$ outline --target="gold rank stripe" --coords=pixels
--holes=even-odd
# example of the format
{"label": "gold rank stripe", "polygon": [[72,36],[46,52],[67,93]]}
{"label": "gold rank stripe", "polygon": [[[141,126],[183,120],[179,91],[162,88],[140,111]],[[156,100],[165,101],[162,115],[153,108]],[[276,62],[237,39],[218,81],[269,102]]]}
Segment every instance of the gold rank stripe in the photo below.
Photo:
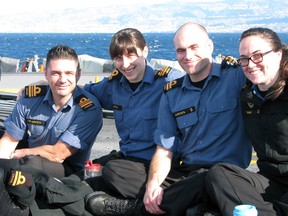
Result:
{"label": "gold rank stripe", "polygon": [[238,65],[238,63],[236,59],[232,56],[227,56],[226,55],[225,60],[233,65]]}
{"label": "gold rank stripe", "polygon": [[110,81],[117,77],[118,75],[119,77],[120,71],[118,69],[114,69],[108,79],[110,80],[108,81]]}
{"label": "gold rank stripe", "polygon": [[27,94],[30,98],[31,97],[36,95],[35,86],[28,86],[28,88],[26,88],[26,96]]}
{"label": "gold rank stripe", "polygon": [[25,89],[25,97],[30,97],[28,98],[42,95],[45,95],[45,90],[46,86],[28,85],[30,86],[26,86]]}
{"label": "gold rank stripe", "polygon": [[21,171],[15,171],[13,178],[13,181],[11,185],[14,186],[19,185],[23,185],[26,181],[26,179],[24,175],[22,175]]}
{"label": "gold rank stripe", "polygon": [[93,102],[89,99],[84,97],[80,99],[79,102],[79,106],[82,108],[86,109],[94,104],[93,103]]}
{"label": "gold rank stripe", "polygon": [[172,89],[172,87],[178,83],[176,82],[178,81],[174,80],[170,82],[165,85],[164,90],[168,91],[168,90]]}
{"label": "gold rank stripe", "polygon": [[172,68],[167,66],[163,68],[158,72],[158,76],[164,76],[169,73],[169,72],[171,69]]}

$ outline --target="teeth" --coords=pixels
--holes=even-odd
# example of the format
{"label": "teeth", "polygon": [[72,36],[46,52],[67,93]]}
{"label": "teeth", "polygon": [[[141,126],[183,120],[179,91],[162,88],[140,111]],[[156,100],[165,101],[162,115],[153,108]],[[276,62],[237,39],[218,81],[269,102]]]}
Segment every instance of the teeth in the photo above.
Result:
{"label": "teeth", "polygon": [[125,71],[128,73],[129,73],[133,71],[133,69],[130,69]]}

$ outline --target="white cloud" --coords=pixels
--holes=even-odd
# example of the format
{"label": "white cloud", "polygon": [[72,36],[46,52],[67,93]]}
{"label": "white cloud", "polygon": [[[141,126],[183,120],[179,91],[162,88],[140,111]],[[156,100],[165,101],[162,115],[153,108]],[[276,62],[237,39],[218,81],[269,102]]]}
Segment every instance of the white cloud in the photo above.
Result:
{"label": "white cloud", "polygon": [[171,0],[156,0],[134,1],[128,1],[110,0],[106,0],[102,1],[96,0],[52,0],[41,1],[37,0],[9,0],[0,6],[0,15],[26,14],[28,16],[33,16],[33,14],[27,14],[27,12],[52,11],[56,11],[73,8],[73,9],[82,8],[100,7],[112,5],[126,6],[137,7],[137,5],[145,5],[171,2]]}

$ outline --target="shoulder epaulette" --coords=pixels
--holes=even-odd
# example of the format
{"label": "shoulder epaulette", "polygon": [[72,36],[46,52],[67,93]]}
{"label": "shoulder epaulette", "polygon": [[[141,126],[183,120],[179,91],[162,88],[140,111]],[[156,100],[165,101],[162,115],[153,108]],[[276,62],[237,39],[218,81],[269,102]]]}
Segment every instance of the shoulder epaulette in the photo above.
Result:
{"label": "shoulder epaulette", "polygon": [[114,69],[109,77],[109,82],[115,79],[120,79],[122,77],[122,73],[117,69]]}
{"label": "shoulder epaulette", "polygon": [[77,104],[84,110],[88,109],[90,107],[94,106],[94,103],[88,98],[83,94],[80,95],[74,99]]}
{"label": "shoulder epaulette", "polygon": [[174,80],[167,83],[164,87],[164,92],[166,92],[176,87],[178,87],[182,85],[184,77],[180,77],[180,78]]}
{"label": "shoulder epaulette", "polygon": [[25,96],[23,97],[28,98],[36,97],[41,96],[42,96],[46,95],[47,91],[47,86],[45,85],[28,85],[30,86],[25,86]]}
{"label": "shoulder epaulette", "polygon": [[227,65],[231,65],[231,66],[235,67],[239,66],[237,59],[232,56],[228,55],[229,56],[225,56],[221,63],[221,68],[225,68]]}
{"label": "shoulder epaulette", "polygon": [[154,79],[156,79],[160,77],[167,77],[168,73],[172,70],[172,67],[168,66],[166,66],[156,72]]}

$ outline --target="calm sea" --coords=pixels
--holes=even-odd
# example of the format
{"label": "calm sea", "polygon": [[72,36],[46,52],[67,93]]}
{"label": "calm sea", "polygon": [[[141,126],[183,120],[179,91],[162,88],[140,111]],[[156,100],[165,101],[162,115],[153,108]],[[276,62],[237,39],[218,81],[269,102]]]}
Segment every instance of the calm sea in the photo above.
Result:
{"label": "calm sea", "polygon": [[[52,47],[60,43],[69,45],[76,50],[78,54],[87,54],[99,58],[110,59],[108,49],[111,38],[113,34],[107,33],[100,33],[96,34],[90,33],[77,34],[65,33],[0,33],[0,57],[5,57],[16,58],[24,61],[27,58],[31,58],[35,55],[37,55],[41,58],[45,58],[48,50]],[[149,55],[148,59],[154,58],[171,60],[175,60],[175,53],[173,45],[173,33],[144,33],[145,37],[149,46]],[[213,55],[215,58],[218,54],[227,55],[238,57],[238,44],[240,33],[211,33],[210,36],[214,42],[214,51]],[[280,33],[279,35],[284,42],[288,45],[288,40],[287,33]]]}

